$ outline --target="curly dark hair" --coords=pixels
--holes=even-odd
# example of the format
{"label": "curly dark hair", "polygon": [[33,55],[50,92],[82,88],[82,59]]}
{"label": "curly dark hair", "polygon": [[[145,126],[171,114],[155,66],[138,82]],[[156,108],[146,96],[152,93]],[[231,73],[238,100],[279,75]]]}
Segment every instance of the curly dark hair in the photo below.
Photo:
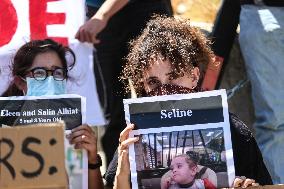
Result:
{"label": "curly dark hair", "polygon": [[[160,55],[165,59],[168,59],[174,72],[177,76],[181,76],[185,73],[190,73],[195,66],[199,67],[201,75],[200,77],[199,84],[203,77],[209,62],[213,61],[213,53],[209,46],[211,46],[209,42],[200,30],[190,25],[189,20],[183,19],[177,19],[173,17],[168,17],[156,15],[147,23],[147,25],[140,36],[134,40],[130,42],[130,53],[128,54],[121,78],[125,84],[127,79],[132,80],[135,91],[140,96],[145,93],[142,81],[144,71],[148,68],[153,61]],[[126,85],[127,92],[130,92],[130,87]]]}

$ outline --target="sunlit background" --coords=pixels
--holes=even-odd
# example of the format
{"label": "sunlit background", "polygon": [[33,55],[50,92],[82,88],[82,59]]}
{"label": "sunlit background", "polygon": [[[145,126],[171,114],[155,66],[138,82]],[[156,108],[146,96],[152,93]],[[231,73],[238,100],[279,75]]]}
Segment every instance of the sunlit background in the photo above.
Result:
{"label": "sunlit background", "polygon": [[189,18],[192,22],[200,22],[212,25],[215,19],[215,17],[221,2],[221,0],[172,0],[172,4],[174,11],[175,15],[178,16],[185,18]]}

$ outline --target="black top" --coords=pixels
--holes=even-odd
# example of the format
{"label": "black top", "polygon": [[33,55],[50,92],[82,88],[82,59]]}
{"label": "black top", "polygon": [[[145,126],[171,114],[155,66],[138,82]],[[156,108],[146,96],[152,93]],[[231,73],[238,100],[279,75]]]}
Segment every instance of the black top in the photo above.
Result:
{"label": "black top", "polygon": [[[215,54],[224,58],[225,60],[226,61],[230,53],[236,34],[236,30],[239,23],[239,18],[242,4],[253,4],[253,0],[224,0],[221,7],[220,8],[214,24],[214,27],[211,34],[210,35],[211,40],[212,38],[213,45],[212,43],[212,48]],[[270,6],[279,6],[284,7],[284,1],[282,0],[263,0],[264,4]]]}
{"label": "black top", "polygon": [[253,135],[247,126],[239,119],[234,114],[230,114],[230,123],[232,143],[234,162],[235,168],[235,172],[236,176],[244,176],[253,179],[257,182],[262,185],[269,185],[273,184],[269,173],[263,161],[262,155]]}
{"label": "black top", "polygon": [[[282,0],[262,0],[263,3],[268,6],[284,6],[284,1]],[[254,0],[240,0],[241,4],[254,4]]]}
{"label": "black top", "polygon": [[[248,127],[240,120],[234,114],[230,114],[230,124],[232,143],[233,153],[234,158],[235,172],[236,176],[243,176],[253,179],[257,182],[262,185],[269,185],[273,184],[269,173],[267,170],[265,165],[263,161],[262,155],[252,134]],[[115,174],[117,166],[118,155],[116,150],[116,152],[113,159],[108,168],[106,173],[105,173],[104,177],[109,185],[113,185]]]}

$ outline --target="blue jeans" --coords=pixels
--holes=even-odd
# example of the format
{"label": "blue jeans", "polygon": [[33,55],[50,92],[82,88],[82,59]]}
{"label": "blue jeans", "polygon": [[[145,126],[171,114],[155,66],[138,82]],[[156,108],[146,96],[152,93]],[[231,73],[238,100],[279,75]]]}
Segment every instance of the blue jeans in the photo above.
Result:
{"label": "blue jeans", "polygon": [[265,6],[243,5],[241,10],[240,21],[240,31],[239,40],[242,53],[245,60],[247,73],[251,82],[252,90],[252,95],[256,119],[254,125],[256,133],[256,139],[264,157],[264,161],[272,177],[274,184],[284,183],[284,7],[271,7]]}

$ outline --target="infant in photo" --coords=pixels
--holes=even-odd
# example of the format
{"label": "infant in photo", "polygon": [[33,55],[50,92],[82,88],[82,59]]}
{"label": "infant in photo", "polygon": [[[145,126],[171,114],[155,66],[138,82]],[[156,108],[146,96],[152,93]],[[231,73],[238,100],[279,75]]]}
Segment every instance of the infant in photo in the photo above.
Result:
{"label": "infant in photo", "polygon": [[191,189],[216,189],[216,187],[206,178],[202,179],[197,177],[198,173],[198,166],[196,161],[192,158],[185,154],[181,154],[183,155],[178,155],[173,158],[171,162],[170,169],[170,171],[164,174],[161,180],[161,189],[178,189],[182,188]]}

